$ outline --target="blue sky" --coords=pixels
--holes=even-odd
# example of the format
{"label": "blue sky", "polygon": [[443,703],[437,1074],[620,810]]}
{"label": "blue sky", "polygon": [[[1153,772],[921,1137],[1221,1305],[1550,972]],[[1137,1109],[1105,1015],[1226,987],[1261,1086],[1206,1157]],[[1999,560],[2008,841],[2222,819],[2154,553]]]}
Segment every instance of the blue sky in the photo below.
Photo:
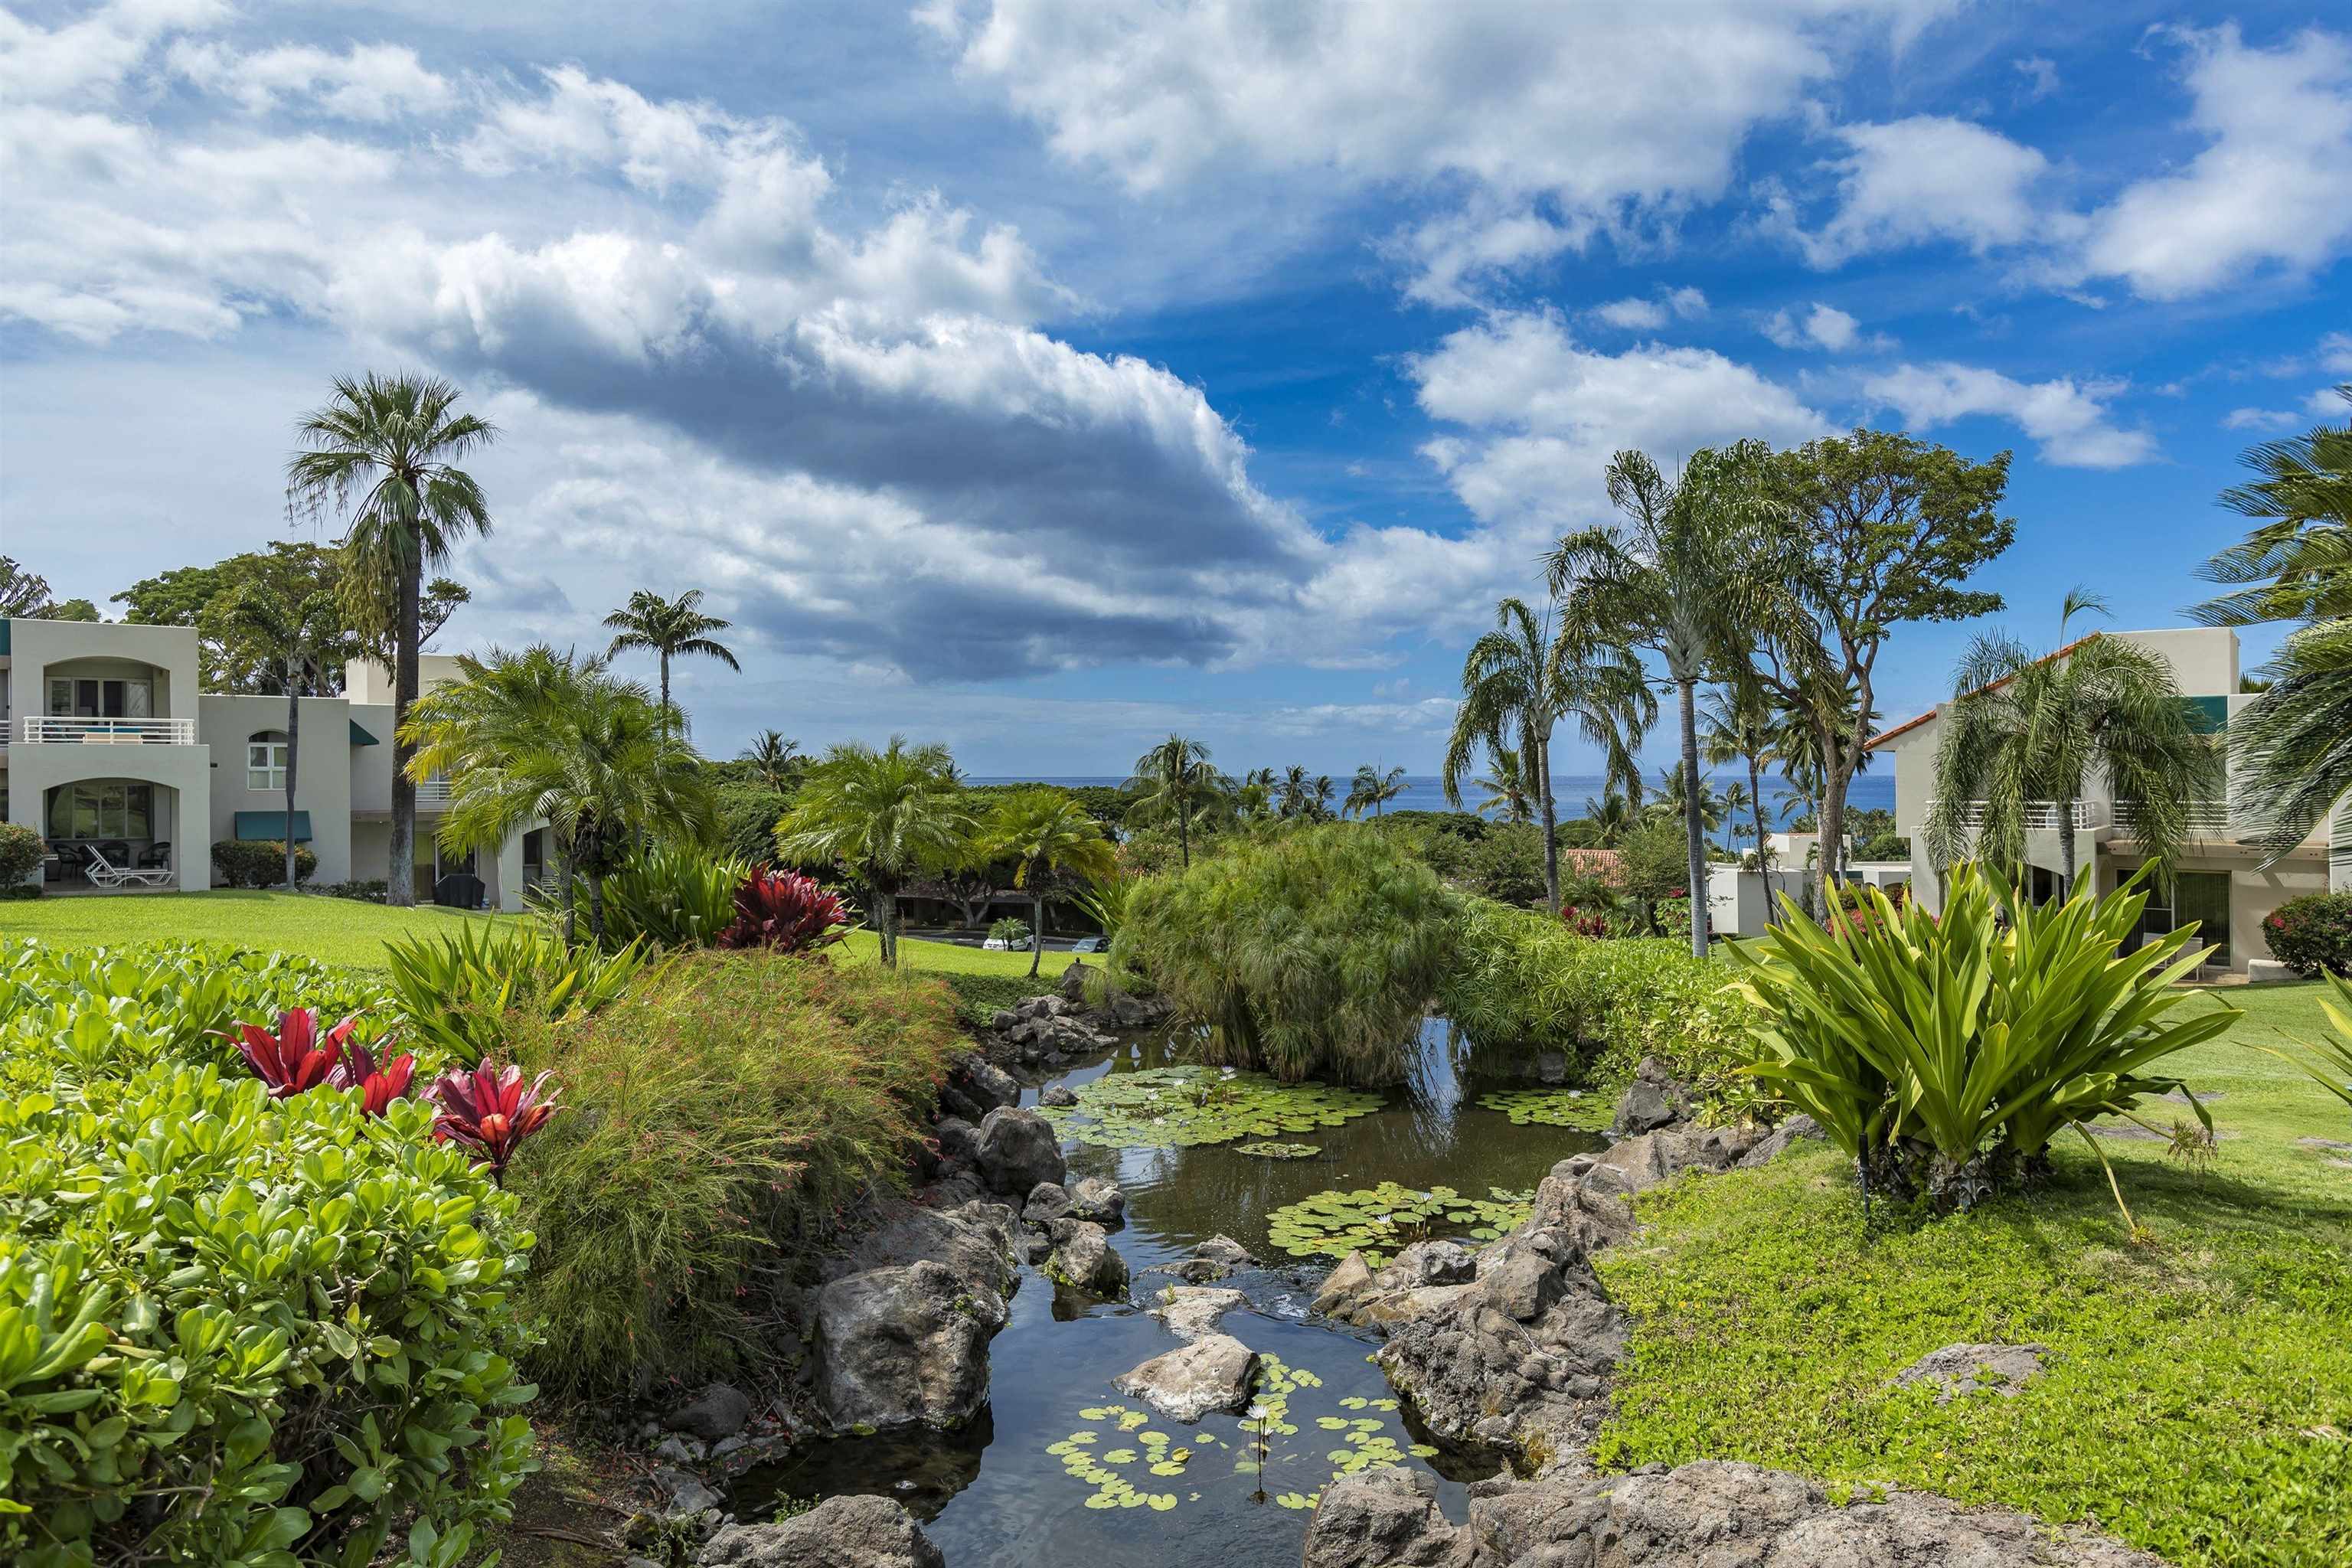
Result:
{"label": "blue sky", "polygon": [[[920,5],[508,5],[457,24],[449,6],[132,2],[0,7],[0,549],[100,602],[135,577],[282,537],[286,431],[338,371],[416,365],[454,376],[507,434],[479,463],[499,530],[457,563],[477,600],[438,646],[581,641],[631,587],[702,588],[737,626],[745,671],[680,670],[702,742],[723,753],[770,724],[811,744],[898,731],[948,740],[974,773],[1108,773],[1171,729],[1201,736],[1227,764],[1435,763],[1463,647],[1558,531],[1604,516],[1601,465],[1628,444],[1664,460],[1751,434],[1782,445],[1859,424],[1915,429],[1978,457],[2011,448],[2018,544],[1982,578],[2011,600],[2003,625],[2045,641],[2068,585],[2102,588],[2125,627],[2177,623],[2199,562],[2234,532],[2213,501],[2249,442],[2314,423],[2352,368],[2352,26],[2314,8],[1716,0],[1632,6],[929,0]],[[1939,696],[1969,626],[1903,630],[1881,667],[1882,710],[1897,719]]]}

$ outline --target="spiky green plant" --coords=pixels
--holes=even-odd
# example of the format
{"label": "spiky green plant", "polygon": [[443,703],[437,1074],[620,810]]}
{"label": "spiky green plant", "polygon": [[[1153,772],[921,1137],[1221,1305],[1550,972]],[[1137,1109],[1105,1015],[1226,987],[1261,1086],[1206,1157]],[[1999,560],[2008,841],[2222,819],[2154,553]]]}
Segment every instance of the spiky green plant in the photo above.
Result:
{"label": "spiky green plant", "polygon": [[2317,1040],[2306,1043],[2302,1054],[2292,1054],[2267,1046],[2261,1047],[2299,1068],[2331,1093],[2352,1108],[2352,982],[2330,973],[2323,977],[2335,991],[2342,1005],[2323,997],[2318,1000],[2337,1037],[2333,1040]]}

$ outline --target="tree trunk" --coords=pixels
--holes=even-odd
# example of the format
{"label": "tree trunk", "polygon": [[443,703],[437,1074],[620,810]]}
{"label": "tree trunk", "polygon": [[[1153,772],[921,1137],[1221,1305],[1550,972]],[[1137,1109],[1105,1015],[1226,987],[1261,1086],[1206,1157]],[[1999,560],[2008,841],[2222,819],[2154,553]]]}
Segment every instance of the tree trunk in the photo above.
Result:
{"label": "tree trunk", "polygon": [[386,903],[392,907],[408,908],[415,906],[414,870],[416,819],[415,785],[407,770],[415,747],[405,732],[406,713],[419,693],[421,559],[413,552],[402,563],[396,613],[394,687],[394,745]]}
{"label": "tree trunk", "polygon": [[2071,799],[2062,798],[2055,802],[2058,816],[2058,829],[2061,871],[2057,896],[2062,901],[2071,895],[2076,869],[2075,837]]}
{"label": "tree trunk", "polygon": [[897,959],[894,926],[895,900],[892,894],[877,887],[875,891],[877,918],[877,934],[879,938],[883,963],[888,967],[896,967]]}
{"label": "tree trunk", "polygon": [[560,844],[557,850],[560,872],[560,901],[562,913],[562,938],[567,952],[576,947],[576,911],[573,857],[568,846]]}
{"label": "tree trunk", "polygon": [[1530,765],[1537,773],[1539,785],[1545,864],[1548,915],[1557,917],[1560,909],[1560,891],[1557,835],[1557,818],[1549,747],[1549,732],[1538,736],[1531,750]]}
{"label": "tree trunk", "polygon": [[604,876],[600,873],[591,873],[588,878],[591,934],[593,947],[600,954],[604,950]]}
{"label": "tree trunk", "polygon": [[293,665],[289,662],[288,681],[289,707],[284,831],[286,887],[290,893],[297,889],[296,805],[299,715],[299,696],[301,683]]}
{"label": "tree trunk", "polygon": [[1188,802],[1184,794],[1180,790],[1175,796],[1180,841],[1180,851],[1183,868],[1189,871],[1189,817]]}
{"label": "tree trunk", "polygon": [[1767,844],[1765,808],[1760,788],[1760,760],[1752,752],[1748,755],[1756,838],[1755,854],[1757,868],[1762,879],[1766,923],[1769,928],[1774,921],[1773,889]]}
{"label": "tree trunk", "polygon": [[1707,900],[1704,828],[1701,816],[1696,700],[1696,679],[1685,677],[1677,682],[1683,775],[1684,814],[1687,843],[1688,894],[1690,902],[1691,950],[1695,957],[1705,958],[1707,952]]}
{"label": "tree trunk", "polygon": [[1034,978],[1040,972],[1044,932],[1045,900],[1033,882],[1032,894],[1033,916],[1032,948],[1033,959],[1030,975]]}
{"label": "tree trunk", "polygon": [[670,735],[670,654],[665,647],[659,654],[659,677],[663,737],[666,741]]}

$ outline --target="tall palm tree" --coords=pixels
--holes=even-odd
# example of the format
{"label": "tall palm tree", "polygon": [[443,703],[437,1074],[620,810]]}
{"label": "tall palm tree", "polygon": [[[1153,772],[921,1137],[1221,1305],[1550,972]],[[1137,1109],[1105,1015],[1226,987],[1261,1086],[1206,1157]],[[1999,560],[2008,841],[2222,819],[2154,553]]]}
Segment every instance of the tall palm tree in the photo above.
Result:
{"label": "tall palm tree", "polygon": [[1633,751],[1657,711],[1636,656],[1601,637],[1575,605],[1549,605],[1540,616],[1515,595],[1497,603],[1496,629],[1480,636],[1465,657],[1460,703],[1440,773],[1447,804],[1460,808],[1459,784],[1482,748],[1492,753],[1514,748],[1537,805],[1543,832],[1548,905],[1559,908],[1558,815],[1551,778],[1550,748],[1555,727],[1573,717],[1583,737],[1601,747],[1610,779],[1639,781]]}
{"label": "tall palm tree", "polygon": [[607,651],[608,659],[628,650],[644,649],[657,653],[659,668],[659,700],[666,717],[671,710],[671,666],[674,658],[694,656],[710,657],[740,674],[740,666],[731,650],[709,635],[730,627],[730,621],[703,614],[698,608],[704,595],[700,589],[690,590],[669,601],[648,590],[635,590],[625,606],[605,616],[604,626],[616,633]]}
{"label": "tall palm tree", "polygon": [[1310,778],[1304,764],[1293,763],[1285,768],[1278,783],[1279,815],[1286,819],[1297,816],[1307,809],[1310,794]]}
{"label": "tall palm tree", "polygon": [[1487,793],[1473,810],[1481,816],[1492,816],[1499,822],[1518,825],[1533,822],[1536,810],[1519,752],[1507,745],[1488,748],[1488,774],[1471,780],[1473,785]]}
{"label": "tall palm tree", "polygon": [[516,654],[493,648],[481,657],[460,656],[461,679],[440,686],[416,702],[404,737],[416,748],[409,765],[417,778],[438,773],[451,780],[451,800],[437,837],[450,853],[495,852],[516,833],[542,821],[558,857],[565,942],[575,938],[574,876],[588,882],[591,942],[604,944],[604,879],[626,863],[641,842],[690,844],[706,842],[715,828],[715,804],[698,756],[667,731],[654,696],[642,683],[613,678],[603,660],[536,645]]}
{"label": "tall palm tree", "polygon": [[1685,820],[1695,813],[1703,829],[1711,833],[1726,820],[1726,809],[1721,796],[1704,774],[1697,775],[1695,804],[1686,782],[1690,776],[1680,764],[1659,770],[1659,795],[1644,813],[1655,820]]}
{"label": "tall palm tree", "polygon": [[1253,821],[1263,821],[1274,814],[1276,775],[1272,767],[1259,767],[1244,773],[1234,794],[1234,805],[1238,816]]}
{"label": "tall palm tree", "polygon": [[1406,769],[1400,764],[1382,771],[1375,764],[1360,764],[1355,774],[1343,809],[1350,815],[1359,815],[1369,808],[1376,816],[1382,815],[1385,804],[1398,797],[1403,792]]}
{"label": "tall palm tree", "polygon": [[418,697],[425,573],[447,563],[459,542],[488,535],[493,525],[479,485],[457,463],[497,438],[496,427],[479,416],[454,412],[460,394],[448,381],[411,374],[370,374],[335,379],[330,402],[298,420],[296,437],[301,448],[288,460],[287,490],[289,515],[319,519],[331,510],[343,520],[346,573],[361,592],[351,607],[388,621],[393,642],[394,753],[392,789],[387,903],[412,907],[415,816],[412,743],[405,739],[408,711]]}
{"label": "tall palm tree", "polygon": [[[1752,811],[1755,862],[1758,870],[1769,876],[1769,847],[1761,783],[1763,766],[1776,755],[1776,725],[1769,700],[1760,686],[1752,680],[1738,680],[1717,688],[1707,698],[1701,743],[1706,763],[1718,766],[1736,760],[1746,763],[1749,780],[1744,787],[1736,784],[1723,793],[1726,811],[1737,811],[1742,805]],[[1735,803],[1732,789],[1738,789],[1742,798]],[[1768,921],[1772,910],[1767,898]]]}
{"label": "tall palm tree", "polygon": [[1032,976],[1039,973],[1045,926],[1045,882],[1055,873],[1068,872],[1096,884],[1112,881],[1118,869],[1115,850],[1091,816],[1070,796],[1055,789],[1029,789],[1005,796],[999,802],[984,834],[992,858],[1011,861],[1016,868],[1013,886],[1029,892],[1033,911]]}
{"label": "tall palm tree", "polygon": [[1309,786],[1305,814],[1311,822],[1323,822],[1334,819],[1333,803],[1337,796],[1337,786],[1329,775],[1318,775]]}
{"label": "tall palm tree", "polygon": [[[2337,826],[2330,858],[2352,856],[2352,422],[2252,448],[2242,460],[2261,478],[2224,493],[2221,503],[2259,523],[2244,541],[2209,562],[2202,574],[2234,590],[2190,612],[2208,625],[2239,626],[2277,621],[2299,621],[2265,672],[2271,684],[2231,722],[2231,745],[2237,773],[2237,806],[2273,863],[2333,816]],[[2338,396],[2352,405],[2352,382],[2336,388]]]}
{"label": "tall palm tree", "polygon": [[274,668],[287,696],[287,745],[284,792],[285,886],[290,890],[297,887],[297,798],[300,735],[300,697],[320,693],[328,668],[338,667],[355,642],[346,626],[342,606],[331,588],[315,586],[299,594],[259,578],[240,586],[226,606],[226,622]]}
{"label": "tall palm tree", "polygon": [[1123,787],[1135,798],[1132,808],[1147,816],[1172,816],[1177,827],[1182,865],[1189,869],[1191,832],[1198,812],[1218,791],[1220,776],[1212,765],[1209,748],[1190,738],[1172,734],[1137,759],[1132,774]]}
{"label": "tall palm tree", "polygon": [[[1744,441],[1727,448],[1694,452],[1677,479],[1670,482],[1648,456],[1632,449],[1617,452],[1605,470],[1609,495],[1631,527],[1598,526],[1563,537],[1547,558],[1548,583],[1554,595],[1590,594],[1599,603],[1601,617],[1626,642],[1658,653],[1677,692],[1682,768],[1689,778],[1698,777],[1697,691],[1711,669],[1729,666],[1738,656],[1746,599],[1736,561],[1738,542],[1759,531],[1778,508],[1768,482],[1770,451],[1762,442]],[[1706,836],[1698,814],[1699,792],[1687,791],[1684,813],[1689,886],[1696,897],[1705,885]],[[1692,952],[1704,957],[1708,944],[1705,920],[1692,921]]]}
{"label": "tall palm tree", "polygon": [[[2055,804],[2062,899],[2071,889],[2077,872],[2073,808],[2092,772],[2103,773],[2116,800],[2132,802],[2134,836],[2166,881],[2187,839],[2191,802],[2214,797],[2221,785],[2221,759],[2212,741],[2195,732],[2168,666],[2159,656],[2116,637],[2093,632],[2060,653],[2036,657],[2011,637],[1992,633],[1976,637],[1958,669],[1955,697],[1945,715],[1936,763],[1936,793],[1923,835],[1934,862],[1948,867],[1974,847],[1973,857],[2014,877],[2025,862],[2028,805],[2039,800]],[[2075,616],[2105,610],[2098,597],[2078,589],[2067,595],[2061,612],[2060,642]],[[1972,804],[1982,820],[1971,825]]]}
{"label": "tall palm tree", "polygon": [[799,755],[796,740],[783,736],[775,729],[763,731],[740,755],[740,760],[750,763],[754,776],[769,789],[782,793],[790,788],[808,761]]}
{"label": "tall palm tree", "polygon": [[1613,849],[1621,844],[1638,820],[1639,809],[1621,791],[1610,789],[1598,800],[1588,795],[1584,804],[1584,819],[1592,826],[1596,847]]}
{"label": "tall palm tree", "polygon": [[911,745],[895,734],[884,751],[856,742],[834,745],[808,772],[794,803],[777,824],[779,853],[788,861],[832,861],[839,864],[868,890],[885,964],[899,963],[897,895],[911,879],[952,866],[965,856],[978,826],[952,773],[952,758],[943,744]]}

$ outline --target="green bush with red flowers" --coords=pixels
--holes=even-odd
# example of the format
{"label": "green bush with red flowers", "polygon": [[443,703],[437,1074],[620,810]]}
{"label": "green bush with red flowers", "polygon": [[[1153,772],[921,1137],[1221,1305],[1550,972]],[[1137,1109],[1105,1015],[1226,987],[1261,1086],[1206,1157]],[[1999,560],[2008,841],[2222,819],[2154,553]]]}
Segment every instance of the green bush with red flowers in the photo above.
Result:
{"label": "green bush with red flowers", "polygon": [[2263,922],[2263,934],[2272,954],[2299,976],[2309,978],[2323,973],[2352,976],[2352,893],[2305,894],[2284,902]]}

